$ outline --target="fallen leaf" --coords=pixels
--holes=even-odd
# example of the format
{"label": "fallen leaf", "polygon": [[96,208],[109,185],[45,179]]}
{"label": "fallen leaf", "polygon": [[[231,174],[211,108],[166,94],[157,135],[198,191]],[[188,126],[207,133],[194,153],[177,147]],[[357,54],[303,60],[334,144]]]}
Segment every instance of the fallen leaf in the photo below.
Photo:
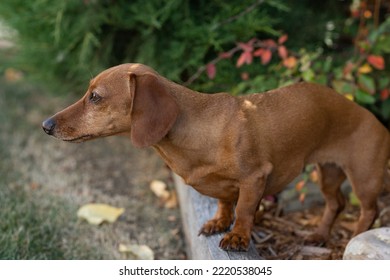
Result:
{"label": "fallen leaf", "polygon": [[177,196],[175,191],[172,191],[169,197],[165,202],[164,206],[166,207],[164,208],[171,209],[176,208],[178,204]]}
{"label": "fallen leaf", "polygon": [[171,235],[176,236],[178,236],[180,232],[180,228],[177,228],[173,229],[170,231]]}
{"label": "fallen leaf", "polygon": [[87,222],[94,225],[98,225],[106,221],[111,223],[115,222],[124,211],[124,208],[118,208],[110,206],[106,204],[96,204],[90,203],[92,204],[87,204],[83,206],[78,210],[77,215],[80,218],[87,220]]}
{"label": "fallen leaf", "polygon": [[22,72],[13,68],[7,68],[5,71],[4,75],[6,80],[10,82],[16,82],[22,79],[23,77],[23,76]]}
{"label": "fallen leaf", "polygon": [[176,216],[172,215],[168,216],[167,220],[170,222],[176,222],[177,220]]}
{"label": "fallen leaf", "polygon": [[169,198],[170,194],[168,190],[167,189],[167,185],[163,182],[159,180],[153,180],[150,184],[150,188],[152,191],[156,196],[165,200]]}
{"label": "fallen leaf", "polygon": [[154,260],[154,253],[152,249],[146,245],[139,245],[133,244],[131,245],[119,244],[119,249],[118,247],[119,252],[123,253],[130,254],[135,258],[139,260]]}

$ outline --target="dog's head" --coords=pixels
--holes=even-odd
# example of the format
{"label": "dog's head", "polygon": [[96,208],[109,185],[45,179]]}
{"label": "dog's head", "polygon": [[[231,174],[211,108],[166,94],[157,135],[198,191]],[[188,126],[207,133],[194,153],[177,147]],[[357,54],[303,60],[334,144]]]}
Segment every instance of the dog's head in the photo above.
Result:
{"label": "dog's head", "polygon": [[81,142],[101,137],[119,134],[130,134],[133,144],[138,147],[144,147],[156,144],[166,135],[173,125],[179,112],[178,105],[166,86],[167,81],[162,78],[153,70],[146,66],[138,64],[125,64],[107,69],[91,80],[88,90],[81,99],[43,122],[42,127],[46,133],[62,140],[72,142]]}

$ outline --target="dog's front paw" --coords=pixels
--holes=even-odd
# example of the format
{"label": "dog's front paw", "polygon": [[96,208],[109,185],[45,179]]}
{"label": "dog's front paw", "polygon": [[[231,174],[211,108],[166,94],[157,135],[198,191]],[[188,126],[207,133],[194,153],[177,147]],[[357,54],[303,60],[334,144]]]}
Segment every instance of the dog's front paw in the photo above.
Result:
{"label": "dog's front paw", "polygon": [[226,251],[247,251],[249,246],[250,238],[251,237],[240,233],[231,232],[226,234],[225,235],[222,239],[219,244],[220,248]]}
{"label": "dog's front paw", "polygon": [[229,219],[212,219],[205,223],[199,232],[199,235],[204,234],[202,235],[209,236],[218,233],[224,232],[228,230],[231,224],[231,220]]}

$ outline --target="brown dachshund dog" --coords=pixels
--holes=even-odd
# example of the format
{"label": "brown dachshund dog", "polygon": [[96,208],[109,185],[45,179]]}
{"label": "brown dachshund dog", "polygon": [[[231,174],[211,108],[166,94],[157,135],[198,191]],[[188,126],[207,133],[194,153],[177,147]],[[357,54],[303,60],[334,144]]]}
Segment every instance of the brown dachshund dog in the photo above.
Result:
{"label": "brown dachshund dog", "polygon": [[172,170],[178,174],[190,185],[201,193],[218,199],[218,210],[214,217],[203,226],[199,233],[206,235],[227,231],[235,219],[232,230],[225,234],[220,243],[221,248],[227,250],[246,250],[249,244],[255,213],[263,196],[279,192],[300,173],[306,164],[315,163],[318,169],[321,189],[326,202],[325,211],[318,230],[307,238],[312,242],[322,242],[328,239],[333,222],[346,203],[339,187],[347,177],[361,203],[361,213],[354,235],[369,229],[377,215],[377,199],[388,180],[388,160],[390,156],[390,145],[389,132],[370,112],[345,98],[329,88],[315,84],[301,83],[258,94],[235,97],[225,93],[203,94],[169,81],[147,66],[139,64],[123,64],[104,71],[92,80],[86,93],[82,99],[43,122],[43,129],[48,134],[68,142],[80,142],[100,137],[120,134],[129,136],[135,147],[153,147]]}

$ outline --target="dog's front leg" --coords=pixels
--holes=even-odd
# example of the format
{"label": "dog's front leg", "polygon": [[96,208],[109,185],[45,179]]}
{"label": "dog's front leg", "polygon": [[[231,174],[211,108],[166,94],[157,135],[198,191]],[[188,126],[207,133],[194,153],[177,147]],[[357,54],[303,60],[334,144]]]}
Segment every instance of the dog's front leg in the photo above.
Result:
{"label": "dog's front leg", "polygon": [[224,250],[246,251],[249,245],[252,227],[254,222],[254,218],[258,204],[262,198],[266,186],[267,178],[272,170],[272,164],[268,163],[263,165],[260,171],[256,172],[241,182],[240,187],[239,196],[236,208],[236,220],[234,225],[232,231],[226,234],[225,235],[220,242],[220,247]]}
{"label": "dog's front leg", "polygon": [[218,208],[216,213],[214,217],[210,220],[205,223],[199,232],[199,235],[204,234],[202,235],[208,236],[210,235],[227,231],[231,225],[234,219],[234,210],[235,201],[218,200]]}

